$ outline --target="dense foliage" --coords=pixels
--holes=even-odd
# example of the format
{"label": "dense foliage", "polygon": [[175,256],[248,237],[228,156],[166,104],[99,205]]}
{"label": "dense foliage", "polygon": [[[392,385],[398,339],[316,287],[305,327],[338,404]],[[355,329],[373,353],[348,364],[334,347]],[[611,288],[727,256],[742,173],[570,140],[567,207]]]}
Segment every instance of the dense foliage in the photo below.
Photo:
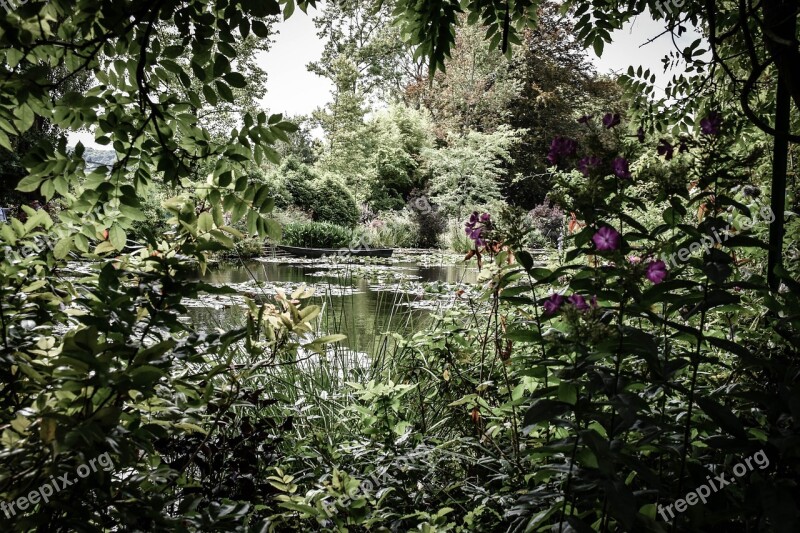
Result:
{"label": "dense foliage", "polygon": [[283,227],[282,243],[291,246],[325,248],[346,248],[352,244],[353,238],[352,232],[343,227],[328,223],[320,222],[310,222],[306,223],[298,223],[288,224]]}
{"label": "dense foliage", "polygon": [[[448,1],[333,4],[317,25],[330,40],[315,70],[335,82],[333,103],[313,115],[327,136],[316,146],[292,123],[256,108],[265,73],[252,60],[266,45],[278,16],[315,7],[315,2],[54,0],[25,3],[0,15],[0,140],[3,186],[48,204],[46,210],[23,205],[9,222],[0,225],[0,513],[11,531],[408,531],[797,531],[800,520],[798,425],[800,310],[797,184],[786,179],[799,110],[797,3],[767,0],[756,5],[714,0],[666,10],[660,2],[568,2],[558,11],[543,2]],[[428,325],[406,335],[389,331],[369,359],[338,345],[349,317],[305,287],[273,291],[256,282],[241,292],[202,281],[210,258],[282,238],[274,207],[282,217],[314,220],[285,224],[283,242],[309,246],[348,246],[355,237],[430,246],[443,234],[481,268],[478,288],[454,292]],[[620,81],[626,96],[589,70],[576,48],[591,45],[599,55],[615,27],[648,12],[676,36],[693,24],[702,38],[666,60],[684,68],[656,98],[653,73],[633,67]],[[184,318],[209,295],[227,295],[239,314],[229,324],[204,325]],[[63,132],[92,127],[96,142],[114,151],[100,162],[80,144],[68,149]],[[532,227],[557,250],[544,262],[528,248]],[[385,113],[368,115],[372,99],[393,100]],[[522,191],[521,209],[509,208],[509,195]],[[290,156],[280,163],[279,141]]]}

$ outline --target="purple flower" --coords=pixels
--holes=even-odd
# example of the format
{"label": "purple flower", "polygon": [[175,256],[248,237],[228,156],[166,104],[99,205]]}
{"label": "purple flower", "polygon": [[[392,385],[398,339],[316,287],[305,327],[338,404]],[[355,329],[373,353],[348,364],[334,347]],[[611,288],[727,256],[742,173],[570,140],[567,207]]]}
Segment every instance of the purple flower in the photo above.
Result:
{"label": "purple flower", "polygon": [[592,238],[598,252],[599,251],[609,251],[618,249],[621,241],[621,236],[616,230],[608,226],[604,226],[599,229]]}
{"label": "purple flower", "polygon": [[484,244],[484,240],[482,239],[483,231],[483,227],[472,227],[468,226],[465,228],[465,232],[468,238],[474,241],[475,244],[478,248]]}
{"label": "purple flower", "polygon": [[672,160],[674,153],[674,148],[669,142],[662,138],[658,147],[657,148],[657,154],[664,156],[667,161]]}
{"label": "purple flower", "polygon": [[584,115],[578,119],[577,120],[578,123],[586,124],[590,123],[589,122],[593,117],[593,115]]}
{"label": "purple flower", "polygon": [[584,176],[588,176],[590,170],[599,166],[602,164],[602,160],[596,156],[586,156],[581,159],[578,164],[578,169],[582,172]]}
{"label": "purple flower", "polygon": [[644,127],[639,127],[636,136],[640,143],[644,143],[645,141],[645,132],[643,128]]}
{"label": "purple flower", "polygon": [[548,154],[547,159],[552,165],[556,165],[561,159],[574,155],[577,151],[577,143],[575,140],[558,136],[552,140],[549,153]]}
{"label": "purple flower", "polygon": [[722,117],[716,112],[711,112],[708,116],[701,120],[700,124],[701,128],[701,132],[706,135],[718,135],[722,124]]}
{"label": "purple flower", "polygon": [[631,178],[631,174],[629,170],[629,163],[624,157],[618,157],[613,160],[612,165],[612,169],[615,175],[620,178],[624,178],[628,179]]}
{"label": "purple flower", "polygon": [[580,311],[588,310],[589,306],[583,296],[578,294],[572,294],[566,301]]}
{"label": "purple flower", "polygon": [[555,313],[562,305],[564,301],[564,297],[558,293],[554,293],[545,301],[543,305],[544,311],[546,315],[551,315]]}
{"label": "purple flower", "polygon": [[620,122],[620,115],[616,113],[612,115],[612,113],[608,113],[603,117],[602,121],[605,128],[609,129],[619,124]]}
{"label": "purple flower", "polygon": [[464,227],[465,229],[465,233],[469,239],[473,240],[476,246],[479,247],[483,246],[485,242],[483,238],[484,230],[490,229],[490,213],[483,213],[479,215],[477,211],[474,211],[470,216]]}
{"label": "purple flower", "polygon": [[664,261],[658,260],[653,262],[649,262],[647,265],[646,278],[654,284],[658,284],[662,282],[667,276],[666,265]]}

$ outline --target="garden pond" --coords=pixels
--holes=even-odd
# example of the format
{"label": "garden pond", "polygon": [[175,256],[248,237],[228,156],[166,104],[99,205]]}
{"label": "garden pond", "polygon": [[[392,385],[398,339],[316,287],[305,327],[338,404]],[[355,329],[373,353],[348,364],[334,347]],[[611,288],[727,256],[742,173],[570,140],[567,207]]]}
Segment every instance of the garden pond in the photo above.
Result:
{"label": "garden pond", "polygon": [[240,260],[220,262],[210,266],[202,279],[210,284],[235,288],[237,295],[204,295],[201,299],[187,301],[189,317],[195,324],[224,329],[241,324],[245,314],[242,295],[265,301],[281,290],[288,294],[302,285],[315,289],[310,303],[321,306],[323,311],[318,319],[319,334],[342,333],[348,335],[342,344],[351,350],[366,354],[375,354],[393,333],[405,334],[421,329],[433,315],[455,305],[463,305],[480,291],[479,274],[475,261],[465,262],[461,256],[436,250],[397,250],[391,258],[337,258],[303,259],[273,254],[253,260]]}

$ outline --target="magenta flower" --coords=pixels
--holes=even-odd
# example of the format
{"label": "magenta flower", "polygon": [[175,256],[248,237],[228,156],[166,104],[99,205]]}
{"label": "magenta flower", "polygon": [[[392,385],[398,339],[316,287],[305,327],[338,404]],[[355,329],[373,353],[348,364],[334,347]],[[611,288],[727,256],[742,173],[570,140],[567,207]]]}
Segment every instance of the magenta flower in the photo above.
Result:
{"label": "magenta flower", "polygon": [[592,238],[598,252],[599,251],[609,251],[618,249],[621,241],[621,236],[615,229],[608,226],[604,226],[599,229]]}
{"label": "magenta flower", "polygon": [[644,143],[645,141],[645,132],[643,128],[644,127],[639,127],[636,136],[640,143]]}
{"label": "magenta flower", "polygon": [[575,140],[558,136],[552,140],[549,153],[548,152],[547,160],[553,165],[555,165],[564,158],[574,155],[577,151],[577,143]]}
{"label": "magenta flower", "polygon": [[711,112],[708,116],[701,120],[700,124],[701,128],[701,132],[705,135],[718,135],[722,124],[722,118],[719,114],[715,112]]}
{"label": "magenta flower", "polygon": [[599,157],[595,156],[588,156],[581,159],[578,164],[578,168],[584,176],[588,176],[591,169],[599,167],[602,163],[602,161]]}
{"label": "magenta flower", "polygon": [[667,276],[666,265],[664,261],[659,260],[652,262],[647,264],[646,278],[650,281],[655,284],[660,284]]}
{"label": "magenta flower", "polygon": [[604,127],[608,129],[612,128],[620,123],[620,115],[616,113],[612,115],[612,113],[607,113],[602,120]]}
{"label": "magenta flower", "polygon": [[624,178],[628,179],[631,178],[631,174],[629,170],[629,163],[624,157],[618,157],[613,160],[612,165],[612,169],[614,173],[617,177]]}
{"label": "magenta flower", "polygon": [[583,296],[578,294],[572,294],[567,300],[568,303],[574,306],[577,310],[582,311],[588,310],[589,306]]}
{"label": "magenta flower", "polygon": [[554,293],[545,301],[543,305],[544,311],[546,315],[551,315],[555,313],[562,306],[564,301],[564,297],[558,293]]}
{"label": "magenta flower", "polygon": [[490,214],[488,213],[482,213],[479,218],[480,222],[485,223],[489,221],[490,219]]}
{"label": "magenta flower", "polygon": [[662,156],[668,161],[672,159],[674,154],[674,148],[669,142],[662,138],[658,147],[657,148],[657,153]]}

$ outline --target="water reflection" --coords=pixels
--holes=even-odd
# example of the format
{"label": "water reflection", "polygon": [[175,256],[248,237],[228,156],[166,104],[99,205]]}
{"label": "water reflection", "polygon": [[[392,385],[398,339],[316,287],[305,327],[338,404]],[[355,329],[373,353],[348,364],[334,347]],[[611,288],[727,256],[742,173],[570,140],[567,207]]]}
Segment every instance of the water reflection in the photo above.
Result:
{"label": "water reflection", "polygon": [[[472,287],[478,277],[474,265],[454,264],[422,264],[413,260],[376,263],[341,264],[319,261],[285,259],[266,262],[254,261],[223,263],[210,267],[203,280],[216,285],[234,285],[251,284],[256,291],[255,282],[268,284],[265,292],[274,294],[275,287],[286,287],[287,292],[295,285],[304,283],[317,289],[312,303],[324,307],[319,323],[323,333],[341,332],[349,337],[342,343],[354,350],[376,355],[385,344],[395,342],[384,334],[394,332],[405,334],[421,328],[430,320],[431,313],[453,304],[458,290]],[[197,323],[225,329],[243,323],[244,311],[237,306],[229,306],[223,309],[193,308],[189,310],[190,319]],[[341,289],[350,289],[342,296]]]}

